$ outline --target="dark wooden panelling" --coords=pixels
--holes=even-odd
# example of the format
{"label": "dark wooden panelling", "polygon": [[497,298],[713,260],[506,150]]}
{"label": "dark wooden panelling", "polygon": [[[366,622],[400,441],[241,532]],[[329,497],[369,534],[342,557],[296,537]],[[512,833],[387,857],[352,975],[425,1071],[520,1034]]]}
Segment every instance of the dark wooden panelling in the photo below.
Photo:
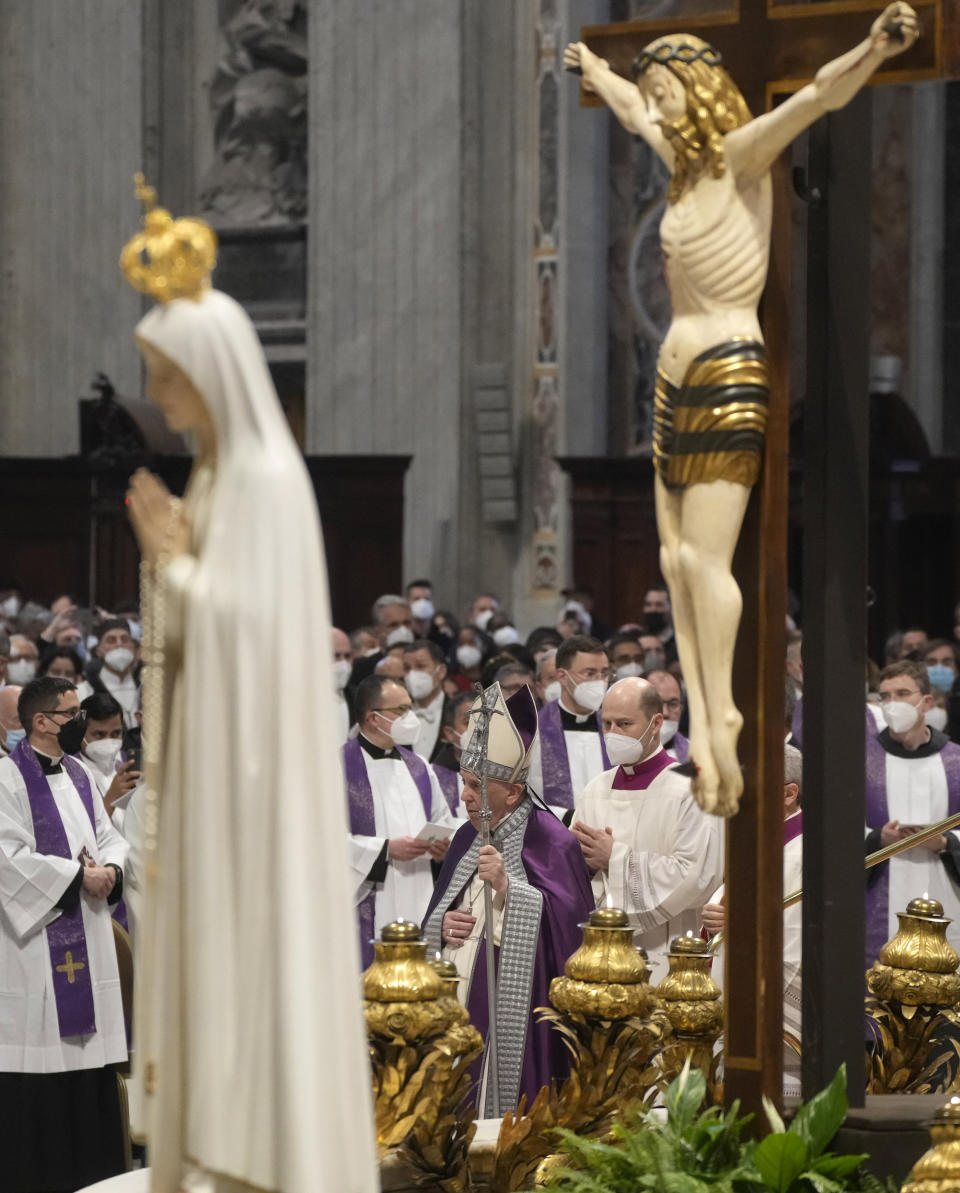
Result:
{"label": "dark wooden panelling", "polygon": [[[83,604],[109,607],[136,594],[138,589],[138,550],[128,524],[123,500],[128,478],[127,469],[95,469],[78,456],[59,460],[12,458],[0,459],[0,587],[16,583],[24,594],[45,601],[66,590]],[[305,460],[316,492],[324,532],[334,620],[349,630],[368,620],[371,600],[402,583],[404,476],[410,459],[404,456],[312,457]],[[191,463],[185,458],[166,458],[152,464],[174,492],[182,493]]]}

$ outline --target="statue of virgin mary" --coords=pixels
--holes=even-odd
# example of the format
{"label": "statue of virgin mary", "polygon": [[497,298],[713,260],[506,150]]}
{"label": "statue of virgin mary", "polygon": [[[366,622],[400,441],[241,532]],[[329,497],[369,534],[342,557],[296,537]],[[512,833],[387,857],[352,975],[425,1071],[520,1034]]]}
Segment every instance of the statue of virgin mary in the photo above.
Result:
{"label": "statue of virgin mary", "polygon": [[141,867],[145,884],[138,978],[135,1053],[143,1087],[153,1193],[200,1189],[207,1193],[372,1193],[377,1187],[368,1060],[356,974],[359,967],[346,849],[347,832],[330,669],[328,587],[316,502],[303,462],[282,414],[255,330],[239,304],[207,283],[216,248],[212,231],[199,221],[171,220],[140,182],[148,207],[144,231],[125,248],[121,262],[131,283],[161,299],[135,329],[148,375],[147,390],[173,430],[187,433],[194,446],[195,464],[183,501],[173,498],[159,479],[141,470],[132,480],[127,503],[143,556],[145,679],[144,755],[147,775]]}

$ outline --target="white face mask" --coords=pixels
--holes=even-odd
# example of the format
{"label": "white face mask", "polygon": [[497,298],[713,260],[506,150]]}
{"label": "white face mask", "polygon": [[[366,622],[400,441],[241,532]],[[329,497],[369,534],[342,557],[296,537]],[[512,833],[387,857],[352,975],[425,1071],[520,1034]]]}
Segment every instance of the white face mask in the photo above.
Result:
{"label": "white face mask", "polygon": [[0,606],[0,613],[7,617],[12,618],[16,617],[21,607],[19,599],[15,596],[11,595],[4,600]]}
{"label": "white face mask", "polygon": [[666,660],[663,652],[655,649],[652,649],[645,652],[643,666],[643,670],[648,673],[652,671],[664,669]]}
{"label": "white face mask", "polygon": [[554,702],[559,699],[562,693],[562,686],[559,680],[554,680],[545,686],[544,691],[544,699],[546,703]]}
{"label": "white face mask", "polygon": [[386,639],[386,644],[387,648],[397,645],[412,643],[415,639],[412,630],[406,626],[399,626],[390,631]]}
{"label": "white face mask", "polygon": [[30,659],[17,659],[9,663],[7,669],[7,681],[12,685],[24,686],[35,678],[37,669],[37,663]]}
{"label": "white face mask", "polygon": [[387,731],[396,744],[406,746],[412,746],[419,738],[421,730],[421,724],[415,713],[411,710],[391,722]]}
{"label": "white face mask", "polygon": [[639,738],[635,738],[617,733],[604,733],[604,741],[608,757],[612,765],[631,766],[640,761],[644,753],[653,723],[652,719]]}
{"label": "white face mask", "polygon": [[474,619],[474,625],[481,630],[485,630],[495,610],[493,609],[487,609],[477,614]]}
{"label": "white face mask", "polygon": [[435,613],[435,608],[433,602],[428,598],[419,598],[411,603],[410,607],[412,616],[417,620],[423,621],[427,621],[432,619]]}
{"label": "white face mask", "polygon": [[474,668],[481,662],[482,656],[480,649],[475,646],[467,644],[459,646],[456,651],[456,657],[458,662],[461,667],[468,670]]}
{"label": "white face mask", "polygon": [[577,683],[573,690],[572,698],[578,705],[591,711],[596,711],[600,709],[607,690],[607,682],[602,680]]}
{"label": "white face mask", "polygon": [[496,645],[500,647],[515,644],[519,641],[519,635],[514,626],[503,626],[494,632],[493,636],[493,640]]}
{"label": "white face mask", "polygon": [[405,686],[413,699],[419,701],[423,700],[430,696],[434,689],[434,673],[416,670],[406,674],[404,678]]}
{"label": "white face mask", "polygon": [[642,668],[640,664],[635,662],[629,662],[619,666],[616,672],[617,680],[630,677],[638,677],[642,675]]}
{"label": "white face mask", "polygon": [[892,732],[900,734],[906,733],[916,725],[920,715],[917,707],[904,701],[890,701],[881,705],[881,711],[885,722]]}
{"label": "white face mask", "polygon": [[373,657],[381,653],[381,649],[378,645],[363,652],[363,656],[362,657],[366,658]]}
{"label": "white face mask", "polygon": [[126,648],[114,648],[105,654],[104,659],[104,663],[111,669],[117,673],[123,673],[130,667],[134,660],[134,655],[132,651]]}
{"label": "white face mask", "polygon": [[352,665],[350,660],[335,660],[333,664],[333,671],[334,687],[335,691],[340,692],[346,687],[352,672]]}
{"label": "white face mask", "polygon": [[665,719],[662,723],[660,731],[660,740],[662,745],[669,743],[677,733],[679,729],[679,721]]}
{"label": "white face mask", "polygon": [[943,708],[935,706],[925,713],[925,720],[928,727],[939,732],[943,732],[946,728],[948,717],[947,711]]}
{"label": "white face mask", "polygon": [[103,739],[83,743],[82,751],[104,775],[112,775],[115,769],[116,760],[122,745],[121,739]]}

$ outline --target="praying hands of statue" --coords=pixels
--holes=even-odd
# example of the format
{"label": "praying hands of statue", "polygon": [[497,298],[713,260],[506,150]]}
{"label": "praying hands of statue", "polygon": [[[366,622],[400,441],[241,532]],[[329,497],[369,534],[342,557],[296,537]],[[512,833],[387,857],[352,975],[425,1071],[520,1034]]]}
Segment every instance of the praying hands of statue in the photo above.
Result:
{"label": "praying hands of statue", "polygon": [[95,865],[84,866],[82,885],[85,892],[92,897],[105,899],[110,895],[116,880],[115,872],[112,868]]}
{"label": "praying hands of statue", "polygon": [[688,698],[692,794],[703,810],[729,818],[737,812],[744,785],[737,745],[743,720],[733,698],[732,667],[743,602],[731,565],[751,491],[762,470],[771,376],[757,309],[766,282],[773,211],[771,167],[788,145],[820,117],[849,103],[886,59],[909,48],[917,37],[916,14],[900,0],[888,6],[859,44],[819,69],[813,79],[773,109],[754,118],[716,50],[701,39],[678,31],[656,39],[637,58],[632,79],[621,76],[580,41],[566,47],[563,66],[581,73],[583,87],[598,96],[630,133],[643,137],[671,174],[659,233],[673,318],[659,350],[654,405],[653,454],[661,571],[670,591],[676,642]]}
{"label": "praying hands of statue", "polygon": [[609,826],[602,830],[592,827],[581,822],[577,822],[571,826],[571,831],[579,843],[586,863],[591,872],[608,872],[613,843],[612,831]]}
{"label": "praying hands of statue", "polygon": [[461,947],[466,939],[470,936],[476,922],[476,917],[462,911],[450,910],[443,916],[441,931],[443,942],[452,947]]}
{"label": "praying hands of statue", "polygon": [[191,541],[190,521],[181,503],[173,497],[161,479],[145,469],[138,469],[132,478],[126,497],[129,516],[143,556],[149,564],[156,564],[161,557],[169,559],[189,552]]}

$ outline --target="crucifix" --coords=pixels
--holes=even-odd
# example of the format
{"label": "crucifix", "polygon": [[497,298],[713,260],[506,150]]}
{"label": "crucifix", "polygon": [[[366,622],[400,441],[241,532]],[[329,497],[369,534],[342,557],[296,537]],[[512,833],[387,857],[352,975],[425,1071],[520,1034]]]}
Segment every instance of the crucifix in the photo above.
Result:
{"label": "crucifix", "polygon": [[[727,904],[731,928],[727,955],[725,1091],[728,1103],[738,1097],[747,1109],[760,1111],[762,1093],[778,1101],[781,1093],[783,705],[786,547],[790,221],[786,166],[782,155],[771,171],[775,213],[762,323],[768,359],[743,359],[744,348],[731,345],[720,362],[687,352],[684,364],[703,365],[694,377],[664,376],[662,351],[658,395],[662,444],[675,450],[659,459],[658,521],[671,591],[683,570],[675,567],[671,584],[669,483],[680,489],[687,479],[677,467],[677,440],[703,438],[707,415],[688,395],[715,385],[718,371],[731,376],[736,366],[743,380],[735,404],[747,416],[737,426],[739,448],[767,422],[763,454],[764,465],[753,491],[748,459],[731,478],[746,487],[738,513],[744,520],[733,566],[744,604],[733,677],[736,703],[745,716],[736,771],[743,769],[741,813],[727,822]],[[590,53],[583,54],[586,106],[607,102],[622,120],[630,101],[624,84],[635,61],[651,81],[645,85],[646,103],[672,122],[670,142],[675,202],[684,190],[680,166],[700,135],[700,145],[738,131],[750,119],[735,112],[736,99],[722,93],[716,129],[695,128],[683,106],[670,114],[670,81],[657,92],[652,83],[654,69],[678,58],[678,45],[658,43],[658,36],[677,33],[694,35],[681,53],[709,66],[711,49],[716,49],[754,114],[772,110],[778,98],[801,91],[827,62],[848,55],[834,77],[835,93],[842,92],[842,79],[858,67],[848,54],[872,28],[874,37],[901,42],[902,57],[885,56],[830,108],[844,105],[863,83],[930,79],[954,72],[959,60],[952,7],[943,0],[922,0],[910,15],[922,35],[915,46],[904,35],[899,11],[863,0],[778,6],[770,0],[741,0],[732,10],[687,22],[683,17],[585,28],[580,36],[590,51],[610,64],[621,83],[600,86]],[[730,756],[718,734],[714,756],[693,781],[701,803],[731,814],[736,805]],[[857,808],[855,781],[846,793],[845,829],[862,817],[862,759]],[[848,919],[849,936],[856,937],[863,906]],[[736,727],[738,709],[728,700],[726,723]],[[842,700],[855,666],[841,676]],[[718,439],[714,454],[735,455]],[[665,227],[664,246],[669,260],[671,230]],[[579,61],[572,46],[565,61],[571,67]],[[850,1083],[856,1102],[859,1064]],[[695,482],[725,476],[693,473]],[[825,892],[810,889],[811,906]],[[827,684],[815,681],[811,689],[824,693]],[[854,637],[852,658],[864,648]],[[677,286],[671,285],[677,319]],[[823,776],[807,774],[807,785]],[[691,695],[691,718],[698,713]],[[699,516],[711,516],[707,503]]]}

